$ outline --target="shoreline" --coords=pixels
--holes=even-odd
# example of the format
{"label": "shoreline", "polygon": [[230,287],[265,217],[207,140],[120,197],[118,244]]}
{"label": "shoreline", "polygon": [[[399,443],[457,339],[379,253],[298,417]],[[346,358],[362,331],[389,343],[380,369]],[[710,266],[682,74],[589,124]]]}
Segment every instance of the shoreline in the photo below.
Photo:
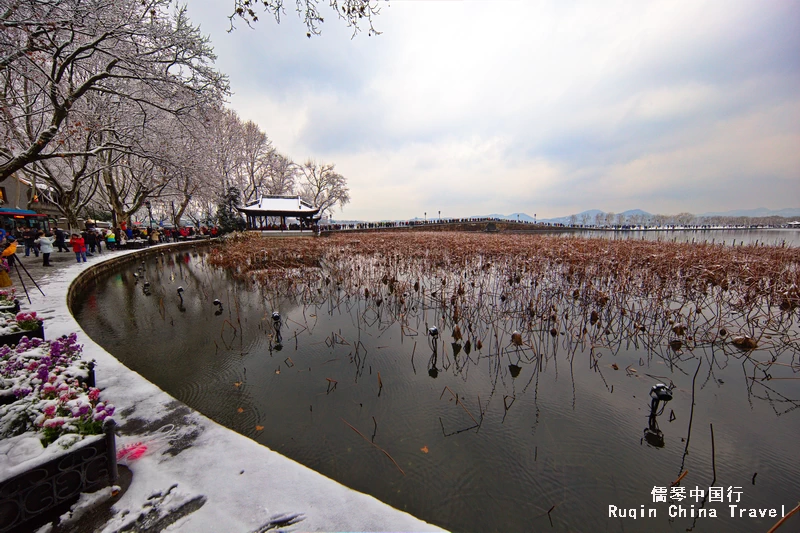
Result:
{"label": "shoreline", "polygon": [[[48,338],[55,338],[75,331],[84,347],[83,358],[97,360],[97,382],[106,399],[117,406],[118,450],[128,442],[145,442],[149,450],[140,458],[127,463],[134,476],[130,487],[111,509],[117,513],[98,530],[109,533],[120,530],[142,516],[152,517],[154,511],[173,528],[195,532],[230,531],[263,531],[267,528],[292,526],[305,531],[444,531],[372,497],[349,488],[213,421],[188,407],[126,367],[88,337],[73,318],[68,306],[68,295],[75,283],[111,259],[122,259],[141,250],[97,254],[87,263],[76,264],[72,253],[52,254],[53,269],[41,268],[41,258],[19,257],[47,296],[42,296],[22,272],[32,303],[28,304],[24,293],[18,294],[23,309],[36,312],[44,319]],[[147,248],[151,251],[176,247],[175,242]],[[14,271],[11,279],[20,292],[19,278]]]}

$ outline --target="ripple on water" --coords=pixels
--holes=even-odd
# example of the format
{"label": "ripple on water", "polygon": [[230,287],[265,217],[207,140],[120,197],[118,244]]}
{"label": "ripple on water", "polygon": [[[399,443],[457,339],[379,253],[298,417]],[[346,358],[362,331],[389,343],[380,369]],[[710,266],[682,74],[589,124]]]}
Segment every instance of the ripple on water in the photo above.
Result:
{"label": "ripple on water", "polygon": [[[543,372],[504,353],[499,362],[474,349],[469,359],[463,350],[456,360],[449,336],[439,356],[437,373],[429,373],[432,353],[425,337],[400,337],[398,325],[383,324],[380,330],[353,327],[353,316],[363,312],[355,302],[340,305],[330,316],[327,306],[300,306],[229,286],[224,277],[191,262],[163,268],[148,264],[148,273],[170,287],[147,298],[139,288],[123,282],[105,288],[97,306],[84,305],[81,323],[92,337],[106,343],[110,351],[182,401],[219,422],[341,482],[454,531],[524,531],[549,529],[548,509],[556,531],[621,530],[621,524],[603,519],[602,509],[609,504],[638,508],[648,502],[652,486],[667,486],[680,474],[689,416],[693,368],[673,372],[659,360],[634,350],[603,358],[597,370],[589,368],[587,354],[578,353],[571,373],[564,351],[548,355]],[[741,380],[739,361],[731,361],[729,375],[719,368],[714,376],[727,384],[698,389],[690,454],[685,459],[688,486],[702,485],[711,479],[709,422],[715,426],[719,480],[745,486],[758,470],[756,486],[745,492],[750,501],[773,505],[797,485],[797,468],[790,460],[797,434],[796,411],[776,417],[770,402],[729,393]],[[676,380],[675,398],[659,421],[666,437],[664,448],[652,448],[641,440],[647,419],[651,381],[646,372]],[[271,311],[279,310],[284,319],[282,352],[270,349]],[[185,311],[179,311],[174,285],[184,286]],[[676,530],[665,518],[648,526],[655,531]],[[211,301],[218,297],[224,302],[225,314],[215,315]],[[631,362],[639,375],[610,369],[613,361],[622,369]],[[334,330],[348,343],[325,344]],[[374,443],[387,452],[405,472],[405,477],[382,451],[370,444],[374,434]],[[791,391],[797,382],[783,381],[770,386]],[[105,320],[122,310],[130,320]],[[482,422],[479,431],[464,408]],[[343,423],[343,418],[359,430],[366,440]],[[673,407],[678,421],[666,421]],[[516,380],[507,366],[517,364]],[[338,382],[332,392],[326,377]],[[437,320],[430,311],[425,319]]]}

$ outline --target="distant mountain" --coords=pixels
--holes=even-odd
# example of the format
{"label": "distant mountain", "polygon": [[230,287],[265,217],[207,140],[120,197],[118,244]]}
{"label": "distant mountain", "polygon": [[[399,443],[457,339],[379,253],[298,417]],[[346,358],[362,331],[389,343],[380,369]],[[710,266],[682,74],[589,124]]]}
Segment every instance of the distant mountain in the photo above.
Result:
{"label": "distant mountain", "polygon": [[711,212],[697,215],[701,217],[712,217],[716,216],[727,217],[750,217],[754,218],[761,217],[777,216],[784,217],[800,217],[800,208],[788,208],[777,210],[772,210],[761,207],[761,208],[742,210],[735,210],[724,212]]}
{"label": "distant mountain", "polygon": [[622,214],[626,216],[634,216],[638,215],[643,216],[652,216],[652,214],[647,212],[640,209],[635,209],[631,210],[628,210],[623,212]]}
{"label": "distant mountain", "polygon": [[513,213],[508,215],[498,214],[493,214],[481,216],[481,218],[485,217],[517,221],[534,223],[534,218],[524,213]]}
{"label": "distant mountain", "polygon": [[[758,209],[740,210],[733,210],[725,212],[713,212],[698,214],[697,217],[749,217],[753,218],[775,216],[785,217],[789,218],[794,217],[800,217],[800,208],[789,208],[777,210],[772,210],[765,208],[756,208]],[[580,225],[584,215],[588,215],[590,224],[594,224],[596,215],[604,212],[593,208],[592,210],[584,211],[575,215],[577,221]],[[653,216],[652,214],[640,209],[633,209],[618,213],[628,217],[637,215],[647,217]],[[572,215],[565,216],[547,219],[539,219],[539,222],[547,222],[554,223],[569,224]]]}

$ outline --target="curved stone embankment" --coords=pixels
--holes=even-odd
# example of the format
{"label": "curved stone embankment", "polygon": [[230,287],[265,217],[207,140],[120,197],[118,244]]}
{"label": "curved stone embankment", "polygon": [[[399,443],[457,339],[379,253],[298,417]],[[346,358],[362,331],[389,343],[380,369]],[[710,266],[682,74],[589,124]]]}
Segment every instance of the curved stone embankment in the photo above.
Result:
{"label": "curved stone embankment", "polygon": [[[307,531],[438,531],[442,530],[387,505],[370,496],[352,490],[216,423],[181,403],[125,366],[84,334],[69,310],[77,295],[89,289],[100,276],[125,264],[165,252],[189,249],[196,243],[178,243],[127,252],[104,253],[102,258],[95,256],[86,264],[63,263],[37,280],[47,296],[31,293],[33,303],[27,307],[45,318],[48,337],[52,338],[75,331],[84,345],[84,358],[97,360],[97,381],[104,398],[117,406],[119,428],[118,447],[133,443],[144,443],[148,450],[141,457],[127,463],[134,475],[130,487],[112,509],[115,513],[98,531],[138,530],[134,523],[158,523],[177,531],[208,532],[251,532],[285,527]],[[158,345],[142,348],[158,351]]]}

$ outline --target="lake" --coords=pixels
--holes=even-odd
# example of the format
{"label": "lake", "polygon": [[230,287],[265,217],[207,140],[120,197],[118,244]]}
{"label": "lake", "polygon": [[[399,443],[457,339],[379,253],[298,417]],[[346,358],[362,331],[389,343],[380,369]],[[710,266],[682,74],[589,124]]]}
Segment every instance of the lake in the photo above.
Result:
{"label": "lake", "polygon": [[[778,518],[731,517],[729,505],[789,511],[800,495],[800,467],[796,459],[800,425],[800,364],[798,312],[791,299],[785,312],[765,306],[768,297],[748,289],[737,264],[756,273],[778,261],[757,262],[761,248],[747,246],[727,259],[722,247],[637,242],[631,252],[624,244],[585,239],[482,235],[361,235],[321,239],[287,239],[262,252],[248,244],[215,252],[172,252],[125,267],[104,277],[74,305],[73,313],[88,335],[133,370],[212,419],[338,481],[452,531],[684,531],[767,531]],[[780,284],[797,275],[797,250],[783,250],[786,267],[777,274]],[[651,388],[660,382],[670,387],[671,400],[652,411]],[[610,506],[656,514],[651,518],[609,517]],[[715,258],[705,270],[695,270],[693,255]],[[757,339],[755,350],[732,343],[736,336]],[[724,502],[709,499],[709,487],[724,487]],[[238,265],[227,271],[211,265],[211,257]],[[669,488],[686,471],[679,490]],[[668,501],[653,502],[660,488]],[[666,273],[676,268],[675,284]],[[242,272],[245,262],[256,270]]]}

